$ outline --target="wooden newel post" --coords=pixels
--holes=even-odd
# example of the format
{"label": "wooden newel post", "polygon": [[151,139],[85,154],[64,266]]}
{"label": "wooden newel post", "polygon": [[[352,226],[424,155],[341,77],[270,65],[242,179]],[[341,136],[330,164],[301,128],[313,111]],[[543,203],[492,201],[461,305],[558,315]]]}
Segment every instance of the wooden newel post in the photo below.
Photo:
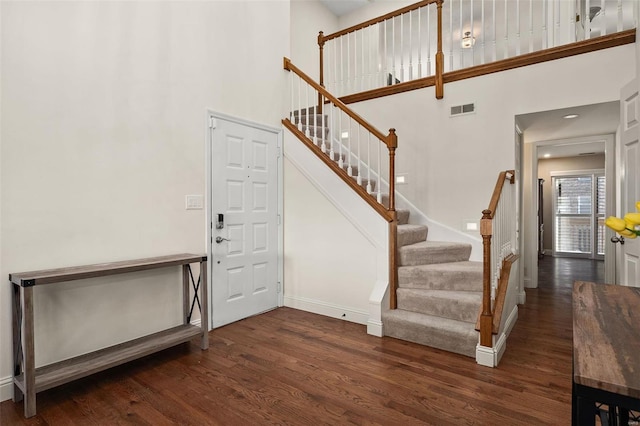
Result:
{"label": "wooden newel post", "polygon": [[482,311],[480,321],[480,345],[487,347],[492,347],[492,324],[493,320],[492,316],[491,297],[491,260],[492,214],[491,210],[484,210],[482,218],[480,222],[480,231],[483,242],[483,288]]}
{"label": "wooden newel post", "polygon": [[437,0],[436,4],[437,6],[437,51],[435,59],[435,91],[437,99],[442,99],[444,95],[443,93],[444,89],[443,75],[444,71],[444,56],[442,48],[443,31],[442,28],[442,10],[443,0]]}
{"label": "wooden newel post", "polygon": [[[324,82],[324,45],[325,41],[324,40],[323,31],[320,31],[318,36],[319,54],[319,82],[320,86],[325,87]],[[323,102],[322,95],[318,92],[318,113],[322,115],[323,107]]]}
{"label": "wooden newel post", "polygon": [[395,129],[391,128],[386,142],[389,152],[389,203],[388,210],[392,216],[392,220],[389,224],[389,271],[390,293],[390,309],[397,309],[397,296],[396,294],[398,285],[397,258],[397,213],[395,210],[395,151],[398,144]]}

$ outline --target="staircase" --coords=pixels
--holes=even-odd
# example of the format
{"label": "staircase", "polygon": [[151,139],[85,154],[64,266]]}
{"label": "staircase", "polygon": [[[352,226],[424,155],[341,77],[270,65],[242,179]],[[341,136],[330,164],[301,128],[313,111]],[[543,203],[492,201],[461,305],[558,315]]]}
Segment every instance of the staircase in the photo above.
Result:
{"label": "staircase", "polygon": [[[471,246],[467,244],[431,241],[427,240],[428,230],[426,226],[409,223],[410,211],[397,209],[398,225],[398,255],[399,259],[397,301],[398,309],[385,311],[382,316],[385,335],[468,356],[475,357],[478,335],[475,326],[482,300],[482,263],[469,261]],[[322,115],[304,109],[294,112],[292,122],[317,146],[321,148],[324,139],[326,149],[323,154],[337,164],[342,159],[342,168],[347,172],[348,164],[345,151],[341,156],[335,146],[331,155],[328,138],[331,133],[326,125],[328,117],[324,117],[325,129],[322,135]],[[376,199],[377,182],[361,177],[358,183]],[[356,165],[352,165],[351,176],[357,183],[360,170]],[[384,194],[381,198],[383,204],[387,203],[388,196]]]}
{"label": "staircase", "polygon": [[427,240],[428,231],[426,226],[408,224],[409,211],[398,210],[398,253],[399,259],[397,301],[397,309],[383,312],[384,331],[385,335],[468,356],[475,357],[478,333],[475,329],[482,298],[482,263],[469,261],[471,246],[467,244],[431,241]]}

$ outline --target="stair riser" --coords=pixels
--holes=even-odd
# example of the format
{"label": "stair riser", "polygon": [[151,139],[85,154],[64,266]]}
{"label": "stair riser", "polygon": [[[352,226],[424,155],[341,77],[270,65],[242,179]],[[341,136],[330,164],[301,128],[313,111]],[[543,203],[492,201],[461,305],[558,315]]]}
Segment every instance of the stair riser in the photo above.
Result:
{"label": "stair riser", "polygon": [[453,271],[448,273],[414,270],[409,267],[400,267],[398,270],[398,285],[402,288],[412,288],[430,290],[439,290],[470,291],[474,292],[482,291],[482,273],[468,272],[457,272]]}
{"label": "stair riser", "polygon": [[[313,126],[323,126],[322,118],[323,116],[320,114],[315,114],[310,116],[302,115],[299,119],[296,115],[293,120],[294,124],[298,124],[300,122],[305,125],[310,124]],[[324,125],[327,128],[329,125],[328,115],[324,115]]]}
{"label": "stair riser", "polygon": [[416,248],[409,246],[401,247],[399,251],[399,265],[402,266],[418,265],[444,263],[463,261],[467,261],[470,255],[471,249],[470,247],[461,247],[445,249],[431,248]]}
{"label": "stair riser", "polygon": [[428,231],[429,230],[425,227],[417,229],[403,230],[402,228],[398,228],[397,237],[397,241],[398,247],[401,247],[419,242],[425,241],[427,239]]}
{"label": "stair riser", "polygon": [[403,310],[442,317],[471,323],[475,323],[477,319],[481,300],[479,294],[476,301],[464,301],[453,299],[448,299],[423,295],[416,295],[414,290],[412,294],[408,294],[402,289],[398,289],[397,294],[397,298],[398,308]]}
{"label": "stair riser", "polygon": [[475,353],[477,342],[477,334],[473,335],[461,334],[454,334],[449,331],[425,326],[392,318],[384,318],[384,334],[388,336],[448,351],[471,357],[475,357]]}
{"label": "stair riser", "polygon": [[398,225],[407,224],[409,223],[410,210],[397,210],[397,217]]}

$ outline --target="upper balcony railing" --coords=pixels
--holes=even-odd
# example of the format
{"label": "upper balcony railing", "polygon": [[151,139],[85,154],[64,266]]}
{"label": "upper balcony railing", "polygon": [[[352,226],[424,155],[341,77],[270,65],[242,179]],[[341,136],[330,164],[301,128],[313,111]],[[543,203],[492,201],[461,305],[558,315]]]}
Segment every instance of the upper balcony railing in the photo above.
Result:
{"label": "upper balcony railing", "polygon": [[340,97],[385,88],[392,94],[391,86],[403,85],[406,90],[435,85],[437,98],[441,98],[441,74],[479,66],[578,42],[614,35],[636,28],[640,6],[637,0],[425,0],[329,35],[319,34],[322,83],[332,93]]}

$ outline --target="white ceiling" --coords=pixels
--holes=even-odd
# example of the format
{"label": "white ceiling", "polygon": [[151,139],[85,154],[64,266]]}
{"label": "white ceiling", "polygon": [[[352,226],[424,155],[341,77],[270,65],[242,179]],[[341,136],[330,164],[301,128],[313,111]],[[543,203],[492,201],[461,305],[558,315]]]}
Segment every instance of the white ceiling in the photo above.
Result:
{"label": "white ceiling", "polygon": [[374,0],[320,0],[331,12],[337,16],[341,16],[349,13],[359,8],[368,4]]}
{"label": "white ceiling", "polygon": [[[615,101],[605,103],[567,108],[549,111],[520,115],[516,117],[516,121],[521,130],[525,133],[526,142],[535,142],[576,138],[584,136],[611,134],[616,132],[619,122],[619,102]],[[604,152],[604,143],[586,143],[572,144],[560,143],[557,145],[549,146],[544,149],[538,149],[539,158],[543,158],[544,154],[548,154],[552,157],[570,157]],[[576,119],[564,119],[563,117],[569,114],[580,114]]]}

